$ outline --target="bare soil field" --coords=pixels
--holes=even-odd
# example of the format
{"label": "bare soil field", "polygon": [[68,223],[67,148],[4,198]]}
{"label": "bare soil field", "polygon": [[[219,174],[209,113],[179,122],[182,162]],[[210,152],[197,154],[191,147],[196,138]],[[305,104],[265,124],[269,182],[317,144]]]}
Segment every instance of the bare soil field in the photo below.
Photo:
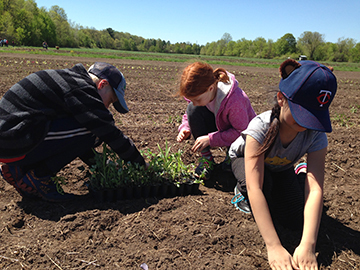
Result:
{"label": "bare soil field", "polygon": [[[238,211],[231,203],[235,181],[232,173],[222,171],[220,166],[216,167],[214,176],[200,188],[200,194],[167,198],[152,197],[113,202],[100,202],[93,199],[86,186],[86,165],[77,159],[63,169],[58,175],[64,176],[68,183],[64,187],[65,191],[84,195],[79,201],[58,204],[22,199],[11,185],[0,179],[0,269],[139,269],[143,262],[151,269],[269,269],[265,245],[252,216]],[[177,91],[179,74],[186,64],[167,62],[59,57],[47,55],[25,55],[0,53],[0,97],[13,85],[27,75],[38,70],[68,68],[77,63],[83,63],[87,68],[95,61],[106,61],[118,67],[127,79],[126,99],[131,112],[121,116],[113,110],[117,126],[134,141],[140,150],[150,149],[157,153],[157,143],[163,148],[167,141],[173,152],[182,149],[184,163],[197,163],[200,154],[190,152],[193,139],[181,144],[176,142],[177,128],[182,115],[186,109],[186,102],[172,95]],[[333,121],[333,132],[328,135],[329,143],[325,173],[324,208],[317,246],[319,269],[360,269],[360,123],[359,119],[360,105],[360,73],[335,71],[338,80],[338,92],[330,108]],[[222,66],[237,77],[241,87],[248,95],[256,112],[260,113],[271,108],[271,97],[266,89],[279,83],[278,69],[228,66]],[[302,233],[278,228],[284,246],[292,253],[299,241]],[[220,163],[225,158],[225,149],[214,149],[216,162]]]}

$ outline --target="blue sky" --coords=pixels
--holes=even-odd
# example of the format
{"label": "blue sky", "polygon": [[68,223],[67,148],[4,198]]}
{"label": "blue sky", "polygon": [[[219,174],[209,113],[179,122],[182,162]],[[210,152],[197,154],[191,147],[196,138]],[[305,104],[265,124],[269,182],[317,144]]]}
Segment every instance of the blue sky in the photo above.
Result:
{"label": "blue sky", "polygon": [[360,43],[360,0],[306,0],[302,1],[258,0],[251,1],[247,0],[222,1],[206,0],[184,0],[180,1],[164,0],[110,0],[106,1],[84,0],[35,0],[39,8],[44,7],[48,10],[55,5],[63,8],[69,21],[82,26],[102,30],[109,27],[120,32],[125,32],[145,38],[161,39],[172,43],[181,42],[197,43],[201,45],[221,39],[224,33],[229,33],[234,41],[244,38],[248,40],[254,40],[259,37],[275,41],[287,33],[292,33],[297,40],[304,31],[318,32],[324,36],[325,41],[336,43],[339,38],[351,38]]}

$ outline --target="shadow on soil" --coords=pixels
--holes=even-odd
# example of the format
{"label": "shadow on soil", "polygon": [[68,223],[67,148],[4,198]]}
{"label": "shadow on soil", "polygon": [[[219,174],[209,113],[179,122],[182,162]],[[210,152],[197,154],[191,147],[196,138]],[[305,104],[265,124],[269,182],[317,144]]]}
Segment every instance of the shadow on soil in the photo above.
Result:
{"label": "shadow on soil", "polygon": [[[138,212],[158,203],[162,198],[154,197],[119,201],[115,202],[98,202],[89,194],[81,196],[77,201],[61,203],[53,203],[23,199],[18,204],[27,214],[31,214],[45,220],[58,221],[64,216],[95,209],[100,210],[107,210],[109,209],[116,210],[125,215]],[[330,266],[334,258],[343,251],[353,251],[355,254],[360,255],[360,232],[349,228],[339,221],[327,215],[327,209],[324,207],[316,249],[320,251],[318,255],[318,261],[319,265]],[[231,172],[226,172],[221,170],[221,166],[217,165],[214,169],[214,172],[210,180],[205,181],[204,185],[208,188],[213,188],[220,191],[232,193],[236,182],[236,180]],[[277,225],[277,230],[280,238],[285,248],[291,253],[293,253],[301,238],[301,231],[292,231]],[[200,190],[198,195],[205,196]]]}

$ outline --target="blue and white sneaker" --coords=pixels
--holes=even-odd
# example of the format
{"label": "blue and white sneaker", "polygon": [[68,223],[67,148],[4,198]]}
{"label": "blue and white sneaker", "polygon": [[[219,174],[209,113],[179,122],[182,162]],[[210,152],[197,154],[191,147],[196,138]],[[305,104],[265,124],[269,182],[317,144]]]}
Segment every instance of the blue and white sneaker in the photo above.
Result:
{"label": "blue and white sneaker", "polygon": [[238,189],[236,185],[234,191],[235,195],[232,199],[231,202],[237,209],[247,214],[250,214],[251,212],[251,210],[249,202],[241,193]]}

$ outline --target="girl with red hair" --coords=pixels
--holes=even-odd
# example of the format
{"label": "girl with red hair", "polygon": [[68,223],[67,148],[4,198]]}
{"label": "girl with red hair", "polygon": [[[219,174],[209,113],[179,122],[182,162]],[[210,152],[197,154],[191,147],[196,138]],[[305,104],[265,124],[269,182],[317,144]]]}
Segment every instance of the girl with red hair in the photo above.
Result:
{"label": "girl with red hair", "polygon": [[229,147],[246,128],[251,119],[256,115],[247,96],[243,90],[239,88],[238,83],[234,75],[221,68],[213,69],[209,64],[200,62],[195,62],[184,69],[181,77],[179,95],[184,97],[188,102],[187,112],[183,116],[182,124],[179,127],[179,132],[176,141],[181,142],[189,138],[191,134],[194,136],[195,142],[191,150],[195,152],[200,151],[203,157],[195,170],[196,176],[209,180],[215,162],[210,150],[213,147]]}

